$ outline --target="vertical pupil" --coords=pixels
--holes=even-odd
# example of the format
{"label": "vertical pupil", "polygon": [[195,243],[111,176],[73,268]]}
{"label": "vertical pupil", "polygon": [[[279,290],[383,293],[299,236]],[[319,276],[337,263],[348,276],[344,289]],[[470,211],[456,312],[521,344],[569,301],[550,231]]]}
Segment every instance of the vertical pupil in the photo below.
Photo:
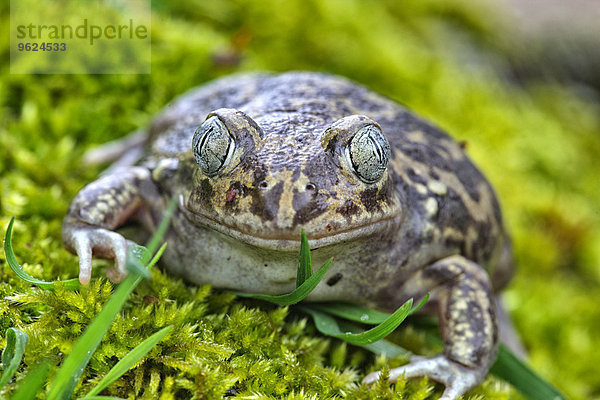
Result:
{"label": "vertical pupil", "polygon": [[383,152],[380,143],[375,139],[370,130],[368,138],[370,141],[374,149],[377,156],[377,160],[379,164],[383,164]]}
{"label": "vertical pupil", "polygon": [[198,150],[200,153],[204,153],[205,151],[205,147],[206,143],[214,128],[214,127],[211,123],[211,125],[205,132],[202,136],[200,142],[198,146]]}

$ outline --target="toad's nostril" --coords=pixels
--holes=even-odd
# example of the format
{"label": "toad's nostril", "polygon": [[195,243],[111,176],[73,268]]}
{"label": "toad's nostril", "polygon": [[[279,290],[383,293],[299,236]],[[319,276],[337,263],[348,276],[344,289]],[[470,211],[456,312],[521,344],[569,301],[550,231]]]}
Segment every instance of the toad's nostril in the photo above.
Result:
{"label": "toad's nostril", "polygon": [[267,189],[268,187],[269,186],[267,181],[265,180],[263,180],[258,183],[258,187],[263,190]]}

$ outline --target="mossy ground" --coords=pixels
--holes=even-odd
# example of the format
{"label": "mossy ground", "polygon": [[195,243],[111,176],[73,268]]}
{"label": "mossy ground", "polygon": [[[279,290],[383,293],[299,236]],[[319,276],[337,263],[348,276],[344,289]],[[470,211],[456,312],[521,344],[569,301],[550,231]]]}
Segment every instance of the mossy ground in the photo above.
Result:
{"label": "mossy ground", "polygon": [[[154,2],[152,25],[152,75],[9,75],[8,34],[0,37],[0,50],[4,60],[0,82],[0,225],[5,229],[11,215],[16,215],[14,248],[28,273],[45,280],[77,276],[77,259],[62,248],[60,229],[70,199],[103,168],[80,166],[84,150],[124,135],[148,122],[154,113],[179,93],[218,76],[240,70],[263,69],[271,70],[310,69],[342,74],[406,104],[468,144],[468,152],[496,187],[514,243],[519,270],[505,296],[534,368],[573,399],[600,398],[600,139],[599,104],[560,84],[530,81],[526,86],[513,83],[501,57],[489,49],[497,33],[485,8],[473,10],[460,3],[433,0],[421,1],[296,0],[216,1],[195,0],[188,2]],[[228,392],[243,398],[435,398],[441,389],[425,380],[366,388],[357,384],[370,369],[395,366],[404,360],[383,360],[334,340],[322,338],[307,321],[285,309],[235,299],[232,295],[205,287],[191,287],[156,270],[152,279],[138,288],[100,346],[78,390],[82,393],[130,349],[159,328],[171,324],[176,327],[143,362],[107,390],[110,394],[132,398],[219,398]],[[58,363],[109,295],[113,286],[102,277],[105,261],[97,261],[93,283],[76,294],[58,289],[54,294],[28,286],[11,272],[2,253],[0,257],[0,338],[11,325],[29,333],[25,365],[46,357]],[[520,397],[491,377],[467,398],[503,399]],[[406,346],[428,352],[420,333],[409,327],[397,335]],[[8,2],[0,3],[1,23],[8,26]]]}

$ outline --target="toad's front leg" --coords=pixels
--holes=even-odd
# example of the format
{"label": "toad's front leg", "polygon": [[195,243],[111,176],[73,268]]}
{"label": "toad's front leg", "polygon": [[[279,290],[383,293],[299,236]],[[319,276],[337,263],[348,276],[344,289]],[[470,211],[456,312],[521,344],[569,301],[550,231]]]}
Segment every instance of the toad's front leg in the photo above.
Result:
{"label": "toad's front leg", "polygon": [[126,274],[125,266],[127,251],[129,244],[125,238],[113,230],[122,224],[133,216],[143,214],[148,215],[147,205],[159,198],[158,192],[152,180],[150,171],[145,168],[136,166],[117,169],[84,187],[78,194],[72,202],[63,223],[62,234],[63,241],[67,249],[79,256],[79,279],[82,284],[86,284],[91,280],[92,256],[115,259],[115,268],[107,271],[107,276],[114,282],[121,281]]}
{"label": "toad's front leg", "polygon": [[[497,325],[492,292],[489,277],[482,267],[460,256],[451,256],[428,266],[409,279],[401,288],[402,292],[415,297],[422,296],[424,291],[431,291],[431,300],[437,307],[444,344],[444,353],[430,358],[422,357],[411,357],[410,364],[390,370],[389,379],[394,382],[402,375],[408,378],[426,376],[445,385],[446,389],[440,400],[449,400],[457,398],[478,384],[483,380],[496,357],[498,340]],[[380,377],[380,371],[366,376],[362,383],[372,384]]]}

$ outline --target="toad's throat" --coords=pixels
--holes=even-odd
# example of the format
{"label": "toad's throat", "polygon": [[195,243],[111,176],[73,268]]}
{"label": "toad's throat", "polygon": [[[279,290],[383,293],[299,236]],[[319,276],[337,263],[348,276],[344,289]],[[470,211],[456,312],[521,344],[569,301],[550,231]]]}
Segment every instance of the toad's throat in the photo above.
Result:
{"label": "toad's throat", "polygon": [[[297,251],[300,246],[300,232],[293,236],[288,233],[280,232],[277,236],[273,235],[250,234],[242,231],[237,227],[228,225],[204,215],[192,211],[187,208],[184,201],[183,196],[180,196],[179,207],[180,212],[192,223],[196,225],[201,225],[245,243],[258,247],[271,250],[286,251]],[[307,232],[309,240],[310,248],[314,249],[330,245],[351,241],[360,238],[369,236],[386,230],[399,219],[397,215],[391,215],[390,217],[382,219],[362,225],[354,226],[346,230],[338,230],[334,233],[329,235],[320,233],[314,234]]]}

